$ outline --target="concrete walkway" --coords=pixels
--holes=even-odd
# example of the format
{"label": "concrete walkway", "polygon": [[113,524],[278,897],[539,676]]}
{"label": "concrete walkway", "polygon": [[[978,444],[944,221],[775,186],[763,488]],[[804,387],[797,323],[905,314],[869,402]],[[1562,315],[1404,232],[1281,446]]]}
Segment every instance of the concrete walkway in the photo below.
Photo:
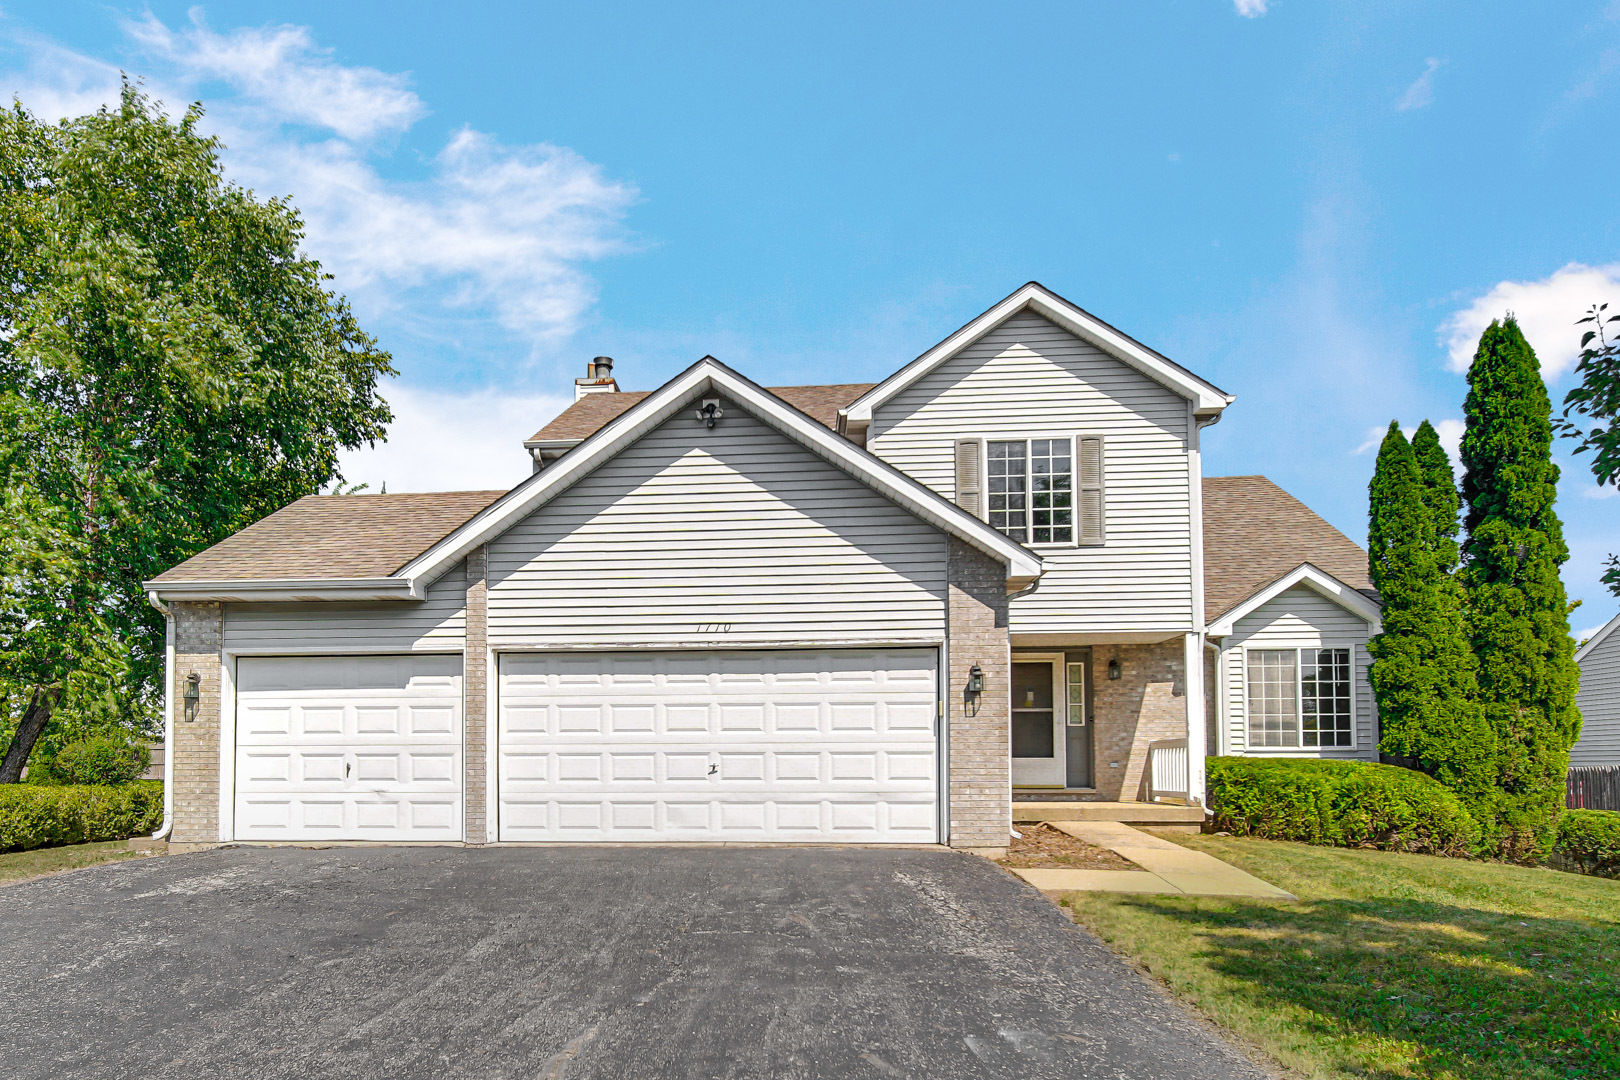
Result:
{"label": "concrete walkway", "polygon": [[1150,894],[1221,896],[1293,900],[1298,898],[1212,856],[1182,846],[1118,822],[1048,821],[1054,828],[1087,843],[1113,851],[1143,869],[1135,871],[1116,871],[1050,868],[1013,869],[1013,873],[1044,892],[1093,891]]}

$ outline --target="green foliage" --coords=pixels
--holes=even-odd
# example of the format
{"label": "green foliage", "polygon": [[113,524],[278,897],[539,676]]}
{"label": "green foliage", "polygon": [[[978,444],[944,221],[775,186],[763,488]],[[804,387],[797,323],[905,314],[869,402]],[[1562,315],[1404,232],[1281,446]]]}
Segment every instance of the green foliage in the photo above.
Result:
{"label": "green foliage", "polygon": [[1492,738],[1475,700],[1474,662],[1464,627],[1460,591],[1448,568],[1456,559],[1456,495],[1446,454],[1426,421],[1421,433],[1428,462],[1424,468],[1396,422],[1392,422],[1382,444],[1369,491],[1369,572],[1383,599],[1382,631],[1367,644],[1374,662],[1368,674],[1378,703],[1382,752],[1407,761],[1450,788],[1475,813],[1492,801],[1495,778]]}
{"label": "green foliage", "polygon": [[1479,841],[1479,828],[1455,794],[1435,780],[1410,769],[1365,762],[1277,758],[1219,757],[1207,759],[1209,802],[1216,829],[1239,834],[1328,846],[1359,847],[1453,856],[1472,855]]}
{"label": "green foliage", "polygon": [[1553,862],[1564,867],[1583,873],[1620,879],[1620,812],[1569,809],[1563,812],[1559,818],[1553,852]]}
{"label": "green foliage", "polygon": [[1432,520],[1432,534],[1437,570],[1448,575],[1456,571],[1461,552],[1457,540],[1460,525],[1459,516],[1461,500],[1451,462],[1433,425],[1426,418],[1419,426],[1411,443],[1423,486],[1423,500]]}
{"label": "green foliage", "polygon": [[[1593,306],[1576,325],[1592,324],[1582,337],[1582,354],[1575,371],[1582,381],[1566,394],[1562,417],[1555,425],[1558,431],[1577,439],[1576,454],[1592,451],[1591,471],[1599,484],[1620,485],[1620,339],[1612,331],[1613,324],[1620,323],[1620,315],[1606,315],[1607,303]],[[1616,595],[1620,595],[1620,557],[1611,555],[1603,580]],[[1572,418],[1572,414],[1597,422],[1587,429]]]}
{"label": "green foliage", "polygon": [[1462,577],[1466,591],[1470,635],[1484,717],[1494,735],[1497,789],[1493,819],[1483,823],[1501,857],[1532,862],[1546,858],[1563,802],[1569,750],[1580,733],[1580,719],[1574,700],[1578,677],[1568,623],[1569,603],[1558,571],[1569,555],[1554,507],[1559,470],[1551,458],[1551,406],[1536,358],[1512,317],[1487,327],[1471,367],[1466,401],[1462,491],[1467,507]]}
{"label": "green foliage", "polygon": [[155,831],[161,823],[163,810],[163,785],[157,782],[141,781],[115,786],[64,786],[0,785],[0,852],[19,851],[48,846],[123,839]]}
{"label": "green foliage", "polygon": [[117,735],[98,735],[69,743],[30,769],[29,779],[33,779],[37,769],[50,782],[59,784],[109,786],[129,783],[139,778],[150,763],[150,751],[143,745]]}
{"label": "green foliage", "polygon": [[162,665],[162,621],[147,603],[139,583],[337,477],[337,452],[381,438],[391,413],[377,395],[378,380],[392,374],[388,356],[358,327],[345,301],[331,292],[318,264],[301,253],[302,223],[285,201],[261,201],[222,178],[216,140],[198,134],[195,107],[175,123],[127,84],[118,107],[54,125],[40,123],[20,106],[0,115],[0,272],[9,285],[0,298],[0,558],[38,568],[18,573],[0,566],[0,698],[14,707],[0,728],[17,728],[31,701],[91,729],[113,714],[151,724]]}

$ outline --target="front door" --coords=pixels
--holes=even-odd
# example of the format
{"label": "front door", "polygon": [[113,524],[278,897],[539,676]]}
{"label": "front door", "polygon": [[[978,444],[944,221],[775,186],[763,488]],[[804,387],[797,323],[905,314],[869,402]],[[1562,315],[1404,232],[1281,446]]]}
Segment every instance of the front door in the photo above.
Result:
{"label": "front door", "polygon": [[1012,780],[1013,786],[1039,786],[1062,787],[1065,783],[1065,757],[1060,684],[1062,665],[1060,656],[1020,657],[1012,662],[1011,713]]}

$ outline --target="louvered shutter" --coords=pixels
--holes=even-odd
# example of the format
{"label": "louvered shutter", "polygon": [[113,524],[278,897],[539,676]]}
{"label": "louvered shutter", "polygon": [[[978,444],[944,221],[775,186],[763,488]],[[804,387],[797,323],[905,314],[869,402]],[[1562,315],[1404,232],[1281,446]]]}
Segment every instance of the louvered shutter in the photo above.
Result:
{"label": "louvered shutter", "polygon": [[1076,486],[1078,539],[1079,544],[1102,544],[1105,539],[1104,457],[1104,439],[1100,436],[1081,436],[1076,439],[1077,482]]}
{"label": "louvered shutter", "polygon": [[956,443],[955,472],[956,503],[960,508],[976,517],[982,518],[982,475],[980,445],[977,440],[961,440]]}

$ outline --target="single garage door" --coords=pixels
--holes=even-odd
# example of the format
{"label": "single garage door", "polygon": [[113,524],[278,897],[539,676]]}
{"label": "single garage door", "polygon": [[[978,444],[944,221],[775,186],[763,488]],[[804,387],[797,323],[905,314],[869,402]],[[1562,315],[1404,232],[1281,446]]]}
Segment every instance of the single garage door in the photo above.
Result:
{"label": "single garage door", "polygon": [[935,842],[937,835],[937,650],[867,650],[505,654],[499,663],[499,836],[506,841],[672,841]]}
{"label": "single garage door", "polygon": [[457,656],[240,658],[236,669],[235,837],[244,840],[462,840],[461,658]]}

